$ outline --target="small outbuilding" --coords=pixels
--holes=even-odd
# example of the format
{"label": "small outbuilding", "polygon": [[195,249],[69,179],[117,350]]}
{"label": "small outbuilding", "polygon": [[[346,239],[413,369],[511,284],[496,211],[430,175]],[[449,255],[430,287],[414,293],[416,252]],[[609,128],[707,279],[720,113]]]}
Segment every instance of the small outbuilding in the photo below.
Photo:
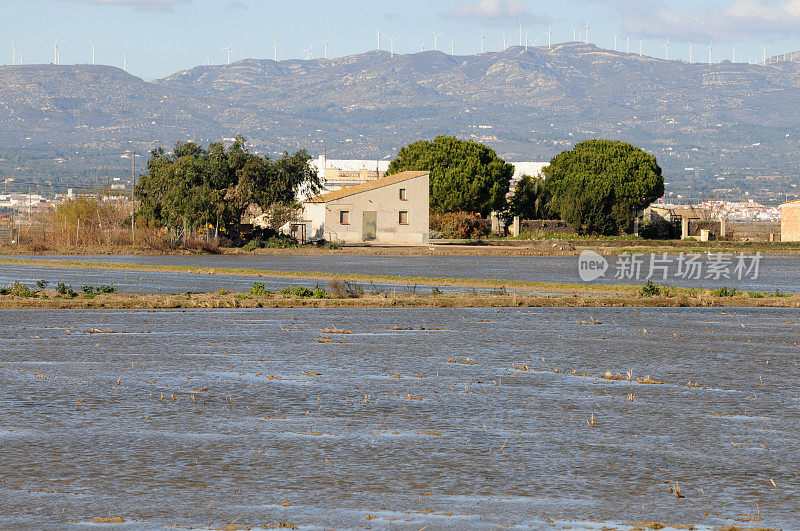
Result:
{"label": "small outbuilding", "polygon": [[303,220],[308,241],[324,240],[345,243],[410,244],[426,244],[429,240],[429,183],[430,179],[429,172],[410,171],[370,181],[307,199],[303,203]]}
{"label": "small outbuilding", "polygon": [[800,200],[795,200],[781,205],[781,241],[786,242],[800,242]]}

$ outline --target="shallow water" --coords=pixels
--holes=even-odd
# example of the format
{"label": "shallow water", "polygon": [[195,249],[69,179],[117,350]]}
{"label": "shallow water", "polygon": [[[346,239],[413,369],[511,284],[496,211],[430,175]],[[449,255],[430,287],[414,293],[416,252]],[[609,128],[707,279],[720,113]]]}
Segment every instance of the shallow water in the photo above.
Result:
{"label": "shallow water", "polygon": [[[294,279],[229,275],[212,275],[158,272],[125,271],[121,270],[83,269],[64,267],[50,267],[19,265],[1,265],[0,270],[0,286],[5,287],[15,282],[20,282],[33,289],[37,281],[44,280],[48,282],[48,289],[55,289],[58,283],[64,282],[78,292],[82,286],[112,285],[120,293],[143,294],[163,293],[168,294],[191,293],[209,293],[224,290],[237,293],[250,291],[254,283],[263,283],[266,289],[275,292],[286,286],[303,286],[313,290],[318,287],[329,290],[330,281],[322,279]],[[429,293],[433,290],[433,286],[395,285],[380,283],[356,283],[366,292]],[[450,287],[445,286],[436,288],[443,292],[447,293],[471,291],[471,288]]]}
{"label": "shallow water", "polygon": [[[289,523],[331,527],[384,526],[449,528],[543,525],[601,528],[596,522],[667,521],[711,526],[734,524],[745,515],[764,518],[750,525],[794,528],[798,519],[800,403],[798,396],[800,311],[779,309],[715,309],[351,310],[278,310],[144,311],[1,311],[0,398],[0,525],[48,527],[97,517],[122,516],[134,527],[247,525]],[[630,369],[634,379],[650,375],[659,385],[601,379],[606,371],[623,374]],[[670,492],[670,482],[678,482],[685,497],[679,500]],[[353,331],[345,335],[320,329]]]}
{"label": "shallow water", "polygon": [[[64,260],[225,268],[246,268],[273,271],[307,271],[329,273],[453,278],[518,280],[523,281],[580,283],[577,257],[459,256],[305,255],[287,254],[279,256],[207,256],[110,256],[106,255],[88,256],[51,256],[7,257],[53,260]],[[706,279],[708,259],[703,258],[703,279],[678,279],[676,262],[671,265],[666,281],[656,274],[654,282],[678,287],[711,288],[727,287],[742,290],[794,293],[800,291],[800,255],[765,255],[762,259],[758,278]],[[618,258],[610,258],[610,269],[606,277],[593,283],[612,284],[644,284],[649,270],[649,254],[641,276],[638,280],[621,280],[613,278],[617,271]]]}

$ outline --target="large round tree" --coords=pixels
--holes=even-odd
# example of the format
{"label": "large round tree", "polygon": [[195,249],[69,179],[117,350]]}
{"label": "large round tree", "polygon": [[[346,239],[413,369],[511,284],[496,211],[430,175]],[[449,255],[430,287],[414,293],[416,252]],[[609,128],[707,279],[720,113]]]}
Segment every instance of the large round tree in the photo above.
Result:
{"label": "large round tree", "polygon": [[430,171],[430,206],[432,211],[437,213],[461,211],[476,212],[486,215],[493,210],[503,210],[506,205],[506,196],[509,190],[509,184],[515,168],[498,157],[494,150],[482,144],[449,136],[440,136],[432,141],[421,141],[415,142],[401,149],[396,159],[392,161],[387,174],[394,174],[406,171]]}
{"label": "large round tree", "polygon": [[664,179],[655,157],[628,143],[608,140],[589,140],[576,145],[574,149],[561,153],[543,170],[548,190],[552,196],[550,207],[551,211],[573,226],[580,234],[595,234],[614,235],[631,229],[636,212],[646,207],[664,194]]}

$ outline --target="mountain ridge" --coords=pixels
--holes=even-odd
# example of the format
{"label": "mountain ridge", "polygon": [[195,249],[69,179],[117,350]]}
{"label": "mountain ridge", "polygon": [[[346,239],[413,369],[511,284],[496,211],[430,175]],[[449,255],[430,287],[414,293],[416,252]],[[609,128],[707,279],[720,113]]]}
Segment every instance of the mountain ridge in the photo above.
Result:
{"label": "mountain ridge", "polygon": [[[62,184],[71,181],[86,183],[121,170],[118,154],[131,147],[142,152],[183,139],[204,142],[244,134],[253,150],[267,154],[306,148],[313,156],[324,151],[336,158],[386,158],[407,142],[449,133],[487,143],[508,160],[547,160],[583,139],[598,137],[627,140],[657,155],[674,195],[702,197],[725,195],[767,198],[796,191],[800,162],[800,109],[800,65],[793,60],[764,66],[729,63],[692,64],[606,50],[587,44],[569,43],[542,48],[513,47],[503,51],[462,57],[431,51],[407,55],[376,51],[334,59],[292,60],[246,59],[227,65],[194,67],[148,82],[113,67],[32,65],[0,67],[0,154],[0,179],[30,176]],[[761,191],[751,182],[764,175],[781,175]],[[64,161],[53,168],[55,155]]]}

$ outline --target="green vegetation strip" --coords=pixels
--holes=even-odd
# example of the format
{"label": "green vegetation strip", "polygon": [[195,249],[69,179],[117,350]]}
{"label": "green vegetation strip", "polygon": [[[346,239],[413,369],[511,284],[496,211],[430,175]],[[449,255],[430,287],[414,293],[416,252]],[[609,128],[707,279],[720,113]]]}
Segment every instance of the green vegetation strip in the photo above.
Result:
{"label": "green vegetation strip", "polygon": [[[213,268],[186,266],[176,266],[144,264],[102,263],[90,262],[18,259],[0,259],[0,265],[20,265],[40,267],[150,272],[174,273],[198,275],[220,275],[265,278],[275,278],[301,280],[332,280],[396,285],[441,286],[483,289],[510,289],[557,294],[635,295],[641,290],[641,286],[621,285],[602,285],[536,282],[492,279],[470,279],[419,277],[407,277],[383,275],[348,274],[313,272],[293,272],[271,271],[241,268]],[[698,290],[672,288],[675,293],[691,293]]]}

